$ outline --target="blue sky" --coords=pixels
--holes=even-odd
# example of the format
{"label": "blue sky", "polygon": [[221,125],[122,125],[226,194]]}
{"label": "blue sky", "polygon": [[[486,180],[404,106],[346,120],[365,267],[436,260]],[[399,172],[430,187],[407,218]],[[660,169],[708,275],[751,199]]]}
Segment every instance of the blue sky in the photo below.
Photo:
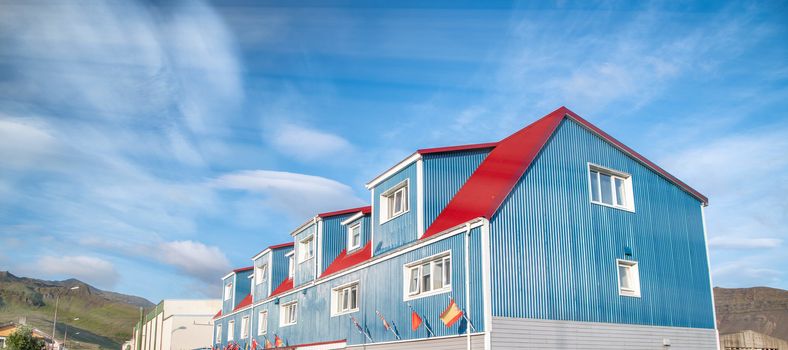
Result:
{"label": "blue sky", "polygon": [[267,245],[288,241],[290,230],[317,212],[365,204],[369,197],[362,184],[418,148],[497,140],[564,104],[710,197],[707,213],[714,284],[729,287],[765,285],[788,289],[786,242],[788,222],[788,6],[785,2],[558,2],[542,4],[452,1],[428,4],[421,2],[220,2],[0,2],[0,9],[0,267],[21,275],[50,279],[75,277],[104,288],[143,296],[151,300],[219,295],[219,278],[231,268],[250,264],[249,258]]}

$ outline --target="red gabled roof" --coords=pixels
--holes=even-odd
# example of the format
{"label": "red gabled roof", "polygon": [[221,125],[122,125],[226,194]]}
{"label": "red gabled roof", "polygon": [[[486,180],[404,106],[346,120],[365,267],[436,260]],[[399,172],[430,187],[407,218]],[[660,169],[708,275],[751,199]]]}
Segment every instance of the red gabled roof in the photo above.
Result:
{"label": "red gabled roof", "polygon": [[289,243],[284,243],[270,246],[267,248],[272,250],[286,247],[290,247],[294,246],[294,243],[292,242],[287,242]]}
{"label": "red gabled roof", "polygon": [[345,248],[340,253],[321,275],[323,277],[357,265],[371,259],[371,255],[372,245],[369,241],[364,247],[357,251],[348,254]]}
{"label": "red gabled roof", "polygon": [[249,294],[237,304],[233,310],[233,312],[243,308],[252,304],[252,296],[253,295]]}
{"label": "red gabled roof", "polygon": [[216,319],[222,316],[222,310],[220,309],[213,317],[213,319]]}
{"label": "red gabled roof", "polygon": [[361,212],[365,214],[369,214],[371,211],[371,206],[363,206],[365,207],[361,207],[341,210],[330,212],[321,213],[317,215],[318,217],[323,218],[341,215],[353,213]]}
{"label": "red gabled roof", "polygon": [[273,296],[281,294],[290,290],[294,288],[294,285],[293,278],[289,278],[285,280],[277,287],[276,287],[269,297],[273,297]]}
{"label": "red gabled roof", "polygon": [[236,273],[241,272],[248,271],[253,269],[253,266],[249,266],[247,267],[239,268],[232,271]]}
{"label": "red gabled roof", "polygon": [[491,148],[495,147],[497,144],[497,142],[490,142],[492,143],[487,143],[473,144],[443,147],[420,149],[416,152],[423,155],[426,154],[457,151],[478,149]]}
{"label": "red gabled roof", "polygon": [[497,144],[428,228],[422,237],[426,238],[476,218],[481,217],[490,219],[532,163],[564,118],[570,118],[609,142],[674,183],[704,203],[708,203],[707,198],[653,163],[565,107],[561,107],[549,114],[497,143]]}

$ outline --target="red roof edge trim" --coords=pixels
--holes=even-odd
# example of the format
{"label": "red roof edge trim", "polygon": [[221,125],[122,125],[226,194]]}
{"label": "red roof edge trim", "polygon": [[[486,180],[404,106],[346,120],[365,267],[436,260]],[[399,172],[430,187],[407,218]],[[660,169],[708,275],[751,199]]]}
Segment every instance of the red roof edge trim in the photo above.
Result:
{"label": "red roof edge trim", "polygon": [[318,217],[323,218],[341,215],[353,213],[360,212],[367,214],[371,212],[371,206],[363,206],[365,207],[361,207],[341,210],[330,212],[321,213],[317,215]]}
{"label": "red roof edge trim", "polygon": [[294,288],[294,283],[293,278],[287,278],[275,289],[274,290],[269,297],[272,297],[286,292]]}
{"label": "red roof edge trim", "polygon": [[253,266],[247,266],[249,267],[246,267],[235,269],[231,272],[237,273],[240,272],[248,271],[253,269]]}
{"label": "red roof edge trim", "polygon": [[321,278],[338,272],[360,264],[371,259],[371,252],[372,246],[371,242],[367,242],[364,247],[354,252],[348,254],[345,248],[340,253],[324,271],[321,275]]}
{"label": "red roof edge trim", "polygon": [[252,297],[251,293],[249,294],[237,304],[233,310],[233,312],[237,311],[243,308],[252,304]]}
{"label": "red roof edge trim", "polygon": [[489,143],[484,143],[463,145],[451,146],[431,148],[419,149],[416,152],[422,155],[427,154],[447,152],[478,149],[493,148],[499,143],[495,142],[491,142]]}
{"label": "red roof edge trim", "polygon": [[289,243],[284,243],[276,245],[269,246],[268,249],[277,249],[282,248],[295,246],[293,242],[287,242]]}
{"label": "red roof edge trim", "polygon": [[213,317],[213,319],[216,319],[222,316],[222,310],[220,309]]}

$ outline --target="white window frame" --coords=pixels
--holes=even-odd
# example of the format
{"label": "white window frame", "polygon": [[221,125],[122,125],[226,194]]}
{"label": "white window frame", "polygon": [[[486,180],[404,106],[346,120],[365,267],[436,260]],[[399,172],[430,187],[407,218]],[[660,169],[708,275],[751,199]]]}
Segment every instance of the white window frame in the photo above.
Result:
{"label": "white window frame", "polygon": [[[616,265],[617,285],[620,296],[637,297],[641,296],[638,262],[629,260],[616,259]],[[630,284],[634,287],[630,289],[626,289],[622,287],[621,280],[621,274],[619,270],[621,266],[626,266],[629,270]]]}
{"label": "white window frame", "polygon": [[[306,237],[299,242],[298,250],[299,250],[298,254],[299,258],[299,264],[304,263],[314,258],[315,254],[315,235],[313,234]],[[311,255],[309,248],[311,245]]]}
{"label": "white window frame", "polygon": [[267,334],[268,322],[268,311],[266,310],[261,310],[258,314],[257,334],[258,336]]}
{"label": "white window frame", "polygon": [[234,320],[230,320],[228,323],[227,342],[235,340],[234,339],[234,328],[235,322]]}
{"label": "white window frame", "polygon": [[[332,289],[331,298],[331,317],[333,317],[352,313],[360,311],[360,286],[359,279],[351,282],[338,286]],[[343,303],[341,299],[345,291],[348,291],[348,296],[352,287],[355,287],[356,294],[356,298],[355,302],[356,306],[355,308],[349,308],[340,310],[339,306]]]}
{"label": "white window frame", "polygon": [[[409,185],[410,179],[405,179],[382,193],[381,192],[379,203],[380,204],[379,215],[381,224],[387,222],[405,214],[410,211],[410,187]],[[394,196],[402,190],[404,194],[403,196],[402,211],[389,213],[389,200],[393,200]]]}
{"label": "white window frame", "polygon": [[221,343],[222,341],[222,324],[220,323],[221,324],[217,324],[215,336],[215,343]]}
{"label": "white window frame", "polygon": [[[296,325],[298,320],[298,301],[293,301],[282,304],[280,307],[280,327]],[[294,306],[295,310],[295,315],[293,320],[287,320],[289,317],[289,308]]]}
{"label": "white window frame", "polygon": [[[449,250],[403,265],[403,297],[404,301],[412,300],[451,292],[453,278],[451,268],[453,266],[451,250]],[[423,276],[424,265],[429,264],[430,278],[430,289],[425,291],[423,287],[424,274]],[[439,261],[442,265],[441,272],[441,281],[442,287],[438,288],[434,288],[435,282],[434,282],[436,266]],[[411,292],[411,279],[413,271],[418,271],[415,292]],[[449,270],[445,268],[447,260],[449,264]]]}
{"label": "white window frame", "polygon": [[288,276],[289,278],[293,278],[295,273],[295,260],[294,256],[295,252],[294,250],[284,255],[288,258]]}
{"label": "white window frame", "polygon": [[[632,212],[635,212],[633,185],[632,182],[632,175],[613,169],[594,164],[589,162],[587,171],[589,195],[589,199],[591,203],[599,205]],[[599,174],[604,174],[612,177],[611,182],[611,194],[612,204],[602,202],[601,183],[601,179]],[[625,194],[624,205],[617,205],[618,200],[615,187],[616,179],[623,181]],[[595,188],[592,184],[592,175],[597,177],[596,182],[599,187]],[[593,200],[595,193],[597,196],[598,200]],[[598,173],[595,175],[591,172]]]}
{"label": "white window frame", "polygon": [[268,275],[268,264],[263,263],[255,267],[255,276],[254,280],[256,285],[260,285],[261,284],[265,281],[267,281]]}
{"label": "white window frame", "polygon": [[241,339],[247,339],[249,336],[250,316],[243,316],[241,322],[240,340]]}
{"label": "white window frame", "polygon": [[[347,232],[347,240],[348,244],[347,248],[347,252],[357,249],[361,247],[362,237],[363,233],[362,232],[361,221],[349,226]],[[353,231],[358,228],[358,243],[353,245]]]}
{"label": "white window frame", "polygon": [[233,283],[231,282],[226,284],[225,283],[224,296],[224,301],[230,300],[232,297],[233,288]]}

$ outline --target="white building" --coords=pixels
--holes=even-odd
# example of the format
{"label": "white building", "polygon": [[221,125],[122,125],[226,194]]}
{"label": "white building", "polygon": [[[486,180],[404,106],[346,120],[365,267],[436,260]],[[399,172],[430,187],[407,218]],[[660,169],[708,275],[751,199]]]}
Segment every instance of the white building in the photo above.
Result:
{"label": "white building", "polygon": [[210,348],[212,340],[212,318],[217,309],[221,308],[221,301],[216,299],[208,300],[163,300],[152,310],[134,327],[131,350],[190,350],[200,348]]}

